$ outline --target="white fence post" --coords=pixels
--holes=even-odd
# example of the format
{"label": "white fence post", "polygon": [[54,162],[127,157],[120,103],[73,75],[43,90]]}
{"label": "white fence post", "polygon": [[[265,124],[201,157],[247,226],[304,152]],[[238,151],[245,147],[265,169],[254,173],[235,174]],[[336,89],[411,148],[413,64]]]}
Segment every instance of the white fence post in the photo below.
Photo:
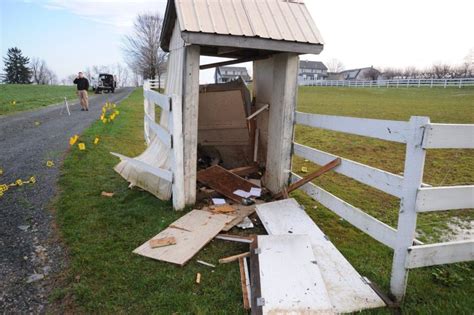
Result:
{"label": "white fence post", "polygon": [[419,117],[415,116],[410,118],[410,126],[411,134],[407,140],[404,175],[398,222],[397,238],[395,244],[390,287],[391,292],[397,300],[401,301],[405,293],[408,275],[408,271],[405,266],[408,253],[408,248],[413,245],[413,241],[415,237],[417,215],[416,210],[416,199],[418,190],[421,186],[423,177],[423,172],[426,152],[422,147],[422,142],[425,128],[430,122],[429,117]]}
{"label": "white fence post", "polygon": [[[144,102],[144,114],[145,112],[144,119],[144,135],[147,146],[150,142],[150,129],[147,118],[147,115],[154,118],[154,110],[153,112],[153,116],[150,115],[150,103],[145,95]],[[143,88],[144,92],[150,90],[150,84],[149,80],[145,80],[143,84]]]}

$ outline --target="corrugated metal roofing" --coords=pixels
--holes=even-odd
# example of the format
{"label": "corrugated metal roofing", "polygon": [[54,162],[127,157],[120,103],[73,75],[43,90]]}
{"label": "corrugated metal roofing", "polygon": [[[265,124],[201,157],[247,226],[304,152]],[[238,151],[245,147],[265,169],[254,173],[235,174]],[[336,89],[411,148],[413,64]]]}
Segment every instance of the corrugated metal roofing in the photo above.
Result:
{"label": "corrugated metal roofing", "polygon": [[299,0],[174,0],[181,31],[249,37],[313,44],[322,44],[321,36],[303,1]]}

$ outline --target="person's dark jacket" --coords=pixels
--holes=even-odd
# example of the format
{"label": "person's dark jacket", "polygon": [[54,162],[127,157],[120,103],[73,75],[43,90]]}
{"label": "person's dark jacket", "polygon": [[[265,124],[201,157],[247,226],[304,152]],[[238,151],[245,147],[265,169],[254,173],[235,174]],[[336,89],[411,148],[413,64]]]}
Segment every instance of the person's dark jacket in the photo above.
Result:
{"label": "person's dark jacket", "polygon": [[85,78],[77,78],[72,82],[77,85],[77,90],[85,90],[87,91],[89,87],[89,83],[87,79]]}

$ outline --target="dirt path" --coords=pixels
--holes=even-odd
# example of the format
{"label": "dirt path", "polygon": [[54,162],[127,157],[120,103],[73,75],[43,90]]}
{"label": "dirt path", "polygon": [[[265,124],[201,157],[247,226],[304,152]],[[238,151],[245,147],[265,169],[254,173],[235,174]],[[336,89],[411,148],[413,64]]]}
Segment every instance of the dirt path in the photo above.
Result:
{"label": "dirt path", "polygon": [[[0,167],[4,171],[0,177],[0,185],[14,182],[18,179],[27,180],[32,176],[36,177],[36,183],[10,188],[0,199],[0,313],[43,313],[52,287],[51,276],[61,271],[65,263],[63,250],[55,239],[53,215],[47,207],[56,193],[56,184],[65,152],[69,146],[68,141],[71,136],[80,133],[100,116],[101,107],[107,100],[118,103],[132,92],[133,88],[123,88],[112,94],[100,95],[90,101],[90,112],[82,112],[76,101],[71,107],[71,116],[61,112],[61,106],[52,106],[41,110],[16,114],[0,118]],[[56,165],[50,168],[45,165],[49,159]]]}

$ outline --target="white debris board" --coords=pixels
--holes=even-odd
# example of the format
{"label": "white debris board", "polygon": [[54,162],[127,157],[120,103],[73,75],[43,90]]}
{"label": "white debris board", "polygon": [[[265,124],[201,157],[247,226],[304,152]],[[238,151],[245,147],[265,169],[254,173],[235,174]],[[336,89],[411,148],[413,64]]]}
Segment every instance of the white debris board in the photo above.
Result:
{"label": "white debris board", "polygon": [[326,238],[324,234],[294,199],[286,199],[279,201],[257,205],[257,213],[266,229],[268,233],[273,235],[292,234],[308,235],[311,243],[314,255],[320,269],[331,302],[336,312],[341,313],[356,312],[360,310],[385,306],[384,302],[373,290],[368,284],[364,282],[359,274],[330,241]]}
{"label": "white debris board", "polygon": [[267,235],[258,237],[258,255],[262,311],[263,314],[334,314],[323,280],[312,250],[309,238],[304,235]]}
{"label": "white debris board", "polygon": [[134,253],[157,260],[183,265],[190,259],[222,230],[226,224],[232,221],[236,217],[227,215],[211,213],[207,211],[193,210],[174,222],[167,228],[151,239],[157,239],[167,237],[175,237],[177,244],[163,247],[151,249],[148,241],[133,251]]}

